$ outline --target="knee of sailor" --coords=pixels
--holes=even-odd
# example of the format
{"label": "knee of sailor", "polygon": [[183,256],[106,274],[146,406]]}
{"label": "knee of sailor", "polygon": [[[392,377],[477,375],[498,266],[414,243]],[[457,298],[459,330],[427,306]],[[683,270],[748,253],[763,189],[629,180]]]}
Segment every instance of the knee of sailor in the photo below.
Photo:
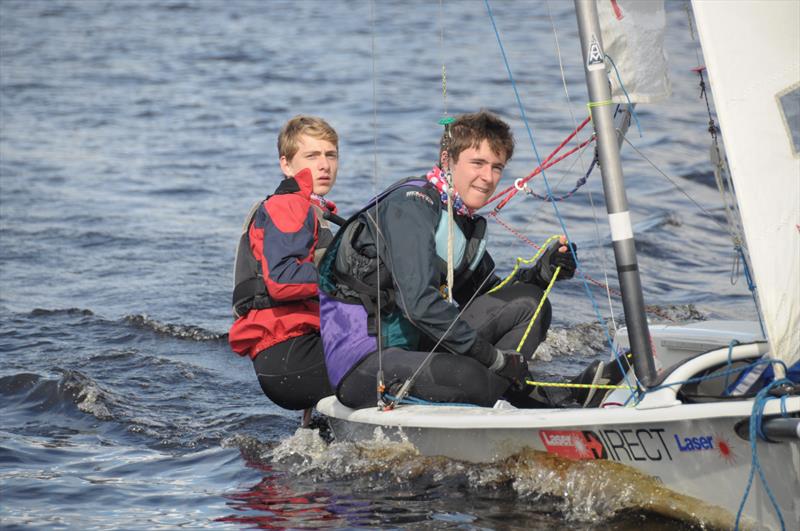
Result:
{"label": "knee of sailor", "polygon": [[516,314],[526,314],[533,315],[539,307],[540,315],[550,315],[552,311],[552,307],[549,299],[545,299],[542,303],[543,294],[539,288],[534,287],[535,289],[530,292],[512,299],[504,305],[504,311]]}
{"label": "knee of sailor", "polygon": [[432,382],[442,385],[471,385],[484,379],[487,371],[485,367],[474,359],[460,355],[445,353],[437,353],[432,358],[429,364],[428,371],[428,376]]}

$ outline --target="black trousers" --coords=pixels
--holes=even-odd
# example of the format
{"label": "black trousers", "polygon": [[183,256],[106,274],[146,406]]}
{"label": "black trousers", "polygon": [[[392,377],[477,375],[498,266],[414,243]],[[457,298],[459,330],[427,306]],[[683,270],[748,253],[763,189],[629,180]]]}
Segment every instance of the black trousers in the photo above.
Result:
{"label": "black trousers", "polygon": [[327,375],[321,338],[318,333],[299,336],[287,340],[261,351],[253,360],[254,368],[263,392],[275,404],[285,409],[300,410],[313,407],[322,398],[333,394]]}
{"label": "black trousers", "polygon": [[[542,289],[532,285],[516,283],[495,292],[477,297],[462,316],[482,337],[502,350],[519,350],[529,361],[540,343],[545,340],[551,319],[550,301],[545,302],[522,348],[517,348],[543,295]],[[410,391],[411,396],[434,402],[461,402],[490,407],[505,394],[513,405],[518,394],[522,402],[527,401],[527,394],[509,391],[510,381],[498,376],[477,361],[466,356],[447,352],[436,352],[415,379]],[[381,364],[387,392],[397,391],[402,383],[414,373],[428,355],[428,351],[410,351],[394,348],[383,350],[380,361],[377,352],[370,354],[344,377],[337,390],[337,396],[342,403],[354,409],[376,405],[377,399],[376,386],[378,369]],[[515,405],[533,407],[526,403]]]}

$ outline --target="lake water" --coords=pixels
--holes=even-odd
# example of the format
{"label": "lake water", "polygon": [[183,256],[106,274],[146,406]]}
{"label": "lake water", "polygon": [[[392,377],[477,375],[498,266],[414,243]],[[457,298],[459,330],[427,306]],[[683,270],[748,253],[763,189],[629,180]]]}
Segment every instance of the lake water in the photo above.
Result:
{"label": "lake water", "polygon": [[[506,172],[505,184],[531,171],[537,164],[483,1],[290,1],[4,0],[0,2],[0,520],[4,529],[245,529],[555,529],[670,529],[691,527],[619,500],[617,485],[557,479],[561,497],[508,463],[480,466],[416,456],[403,446],[376,441],[371,445],[325,444],[312,431],[298,430],[299,414],[278,409],[260,392],[250,362],[227,349],[232,261],[241,221],[253,201],[273,191],[280,177],[274,140],[281,125],[298,112],[324,116],[341,133],[339,181],[330,195],[345,216],[394,179],[427,171],[436,159],[440,116],[489,108],[513,125],[519,147]],[[674,94],[669,102],[639,109],[642,136],[633,130],[630,140],[675,182],[669,182],[630,149],[625,149],[625,170],[647,303],[654,321],[723,317],[754,318],[753,304],[744,280],[731,284],[732,249],[708,162],[708,117],[692,67],[702,61],[688,25],[684,2],[668,2],[668,40]],[[541,157],[550,152],[586,114],[586,95],[572,2],[494,1],[494,14]],[[576,373],[591,359],[608,356],[601,325],[580,281],[560,283],[553,294],[554,322],[539,370],[554,376]],[[558,206],[589,276],[600,281],[614,270],[598,171],[584,188]],[[561,229],[551,205],[519,195],[505,208],[500,218],[537,244]],[[493,255],[502,273],[534,249],[497,223],[491,223]],[[590,151],[546,172],[555,193],[568,191],[590,163]],[[605,290],[590,287],[604,320],[610,316]],[[622,321],[620,299],[610,297],[616,323]],[[563,84],[556,47],[556,35],[566,73]],[[447,73],[446,100],[442,88],[442,64]]]}

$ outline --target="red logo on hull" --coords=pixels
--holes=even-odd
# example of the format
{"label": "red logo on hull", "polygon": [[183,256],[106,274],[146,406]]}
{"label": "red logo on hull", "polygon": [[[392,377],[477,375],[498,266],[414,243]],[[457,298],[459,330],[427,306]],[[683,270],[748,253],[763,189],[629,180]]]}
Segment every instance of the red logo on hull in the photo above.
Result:
{"label": "red logo on hull", "polygon": [[607,459],[607,453],[599,437],[591,431],[573,431],[551,430],[542,430],[539,434],[542,441],[545,447],[548,452],[566,458],[575,460],[598,459]]}

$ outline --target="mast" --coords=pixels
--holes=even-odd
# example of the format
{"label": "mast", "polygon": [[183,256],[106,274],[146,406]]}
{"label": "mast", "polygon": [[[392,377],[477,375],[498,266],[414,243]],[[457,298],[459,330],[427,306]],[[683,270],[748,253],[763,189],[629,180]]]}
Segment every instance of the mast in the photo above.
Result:
{"label": "mast", "polygon": [[657,378],[650,343],[632,228],[619,153],[619,146],[613,120],[610,85],[606,74],[604,54],[595,0],[574,0],[577,16],[593,124],[595,128],[601,173],[619,281],[622,294],[623,308],[628,329],[636,376],[645,388],[650,387]]}

